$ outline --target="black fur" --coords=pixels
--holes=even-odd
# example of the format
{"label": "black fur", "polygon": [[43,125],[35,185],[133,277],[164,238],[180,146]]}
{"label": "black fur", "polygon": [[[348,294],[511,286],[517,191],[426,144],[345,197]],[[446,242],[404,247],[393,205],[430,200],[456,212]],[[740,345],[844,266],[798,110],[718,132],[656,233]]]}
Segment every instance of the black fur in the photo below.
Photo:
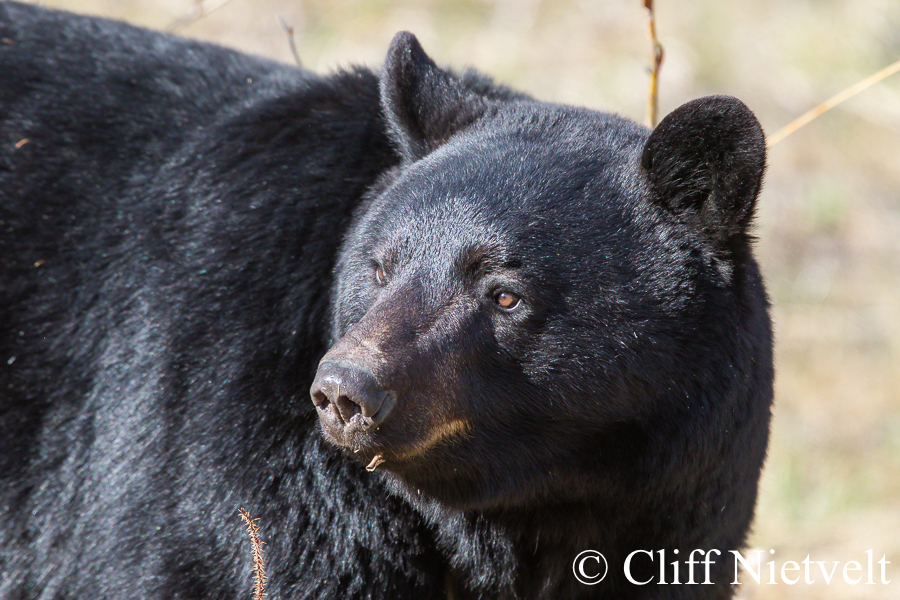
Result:
{"label": "black fur", "polygon": [[[714,586],[631,586],[622,577],[623,558],[632,550],[740,549],[751,520],[766,445],[773,376],[768,305],[747,234],[764,168],[763,134],[747,107],[728,97],[705,98],[678,109],[653,132],[613,115],[533,101],[471,72],[458,76],[435,66],[410,34],[397,34],[380,75],[361,68],[327,76],[116,23],[0,1],[0,488],[0,598],[241,598],[250,591],[249,546],[236,510],[242,506],[261,521],[272,598],[729,598],[733,566],[724,558],[713,567]],[[365,366],[397,402],[380,428],[335,430],[307,396],[323,355]],[[571,561],[585,548],[603,551],[612,569],[606,581],[590,588],[575,581]],[[635,559],[632,573],[642,580],[658,574],[658,566]],[[496,304],[501,291],[521,300],[509,310]],[[372,474],[363,468],[376,456],[384,460]]]}

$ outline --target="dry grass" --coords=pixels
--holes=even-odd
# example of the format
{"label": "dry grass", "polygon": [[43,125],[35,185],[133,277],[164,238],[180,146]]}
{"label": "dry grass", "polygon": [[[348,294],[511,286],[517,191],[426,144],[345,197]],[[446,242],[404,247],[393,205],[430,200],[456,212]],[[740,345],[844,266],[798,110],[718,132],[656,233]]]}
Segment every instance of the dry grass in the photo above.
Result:
{"label": "dry grass", "polygon": [[253,579],[254,583],[252,596],[253,600],[264,600],[266,597],[266,588],[267,576],[265,566],[265,558],[258,520],[253,518],[242,508],[239,508],[239,514],[247,529],[247,533],[251,543],[251,553],[253,569]]}
{"label": "dry grass", "polygon": [[[759,253],[768,280],[777,332],[777,401],[770,457],[763,482],[753,543],[787,559],[856,560],[868,548],[890,559],[894,582],[888,586],[745,586],[745,598],[900,599],[900,104],[900,77],[894,76],[774,146],[758,221]],[[440,62],[460,66],[472,64],[502,80],[542,98],[613,110],[642,122],[646,103],[648,41],[643,3],[639,0],[434,0],[389,2],[385,0],[234,0],[181,31],[183,35],[210,40],[288,62],[294,61],[277,16],[294,27],[300,56],[306,66],[319,71],[353,63],[378,65],[394,31],[411,29]],[[771,132],[838,91],[900,57],[900,3],[895,0],[815,1],[748,0],[679,2],[656,1],[658,34],[667,51],[660,82],[660,114],[695,96],[725,92],[745,99]],[[192,0],[54,0],[45,4],[126,19],[134,23],[162,29],[191,11]]]}

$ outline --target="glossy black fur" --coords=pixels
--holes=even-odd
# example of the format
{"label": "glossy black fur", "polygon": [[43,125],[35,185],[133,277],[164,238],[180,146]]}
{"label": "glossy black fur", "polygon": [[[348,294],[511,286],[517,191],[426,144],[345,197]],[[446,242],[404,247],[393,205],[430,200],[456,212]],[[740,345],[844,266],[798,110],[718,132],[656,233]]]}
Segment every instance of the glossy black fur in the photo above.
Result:
{"label": "glossy black fur", "polygon": [[[261,519],[272,598],[729,598],[733,567],[722,559],[713,570],[714,586],[632,586],[622,579],[623,558],[632,550],[740,549],[750,523],[766,444],[773,377],[768,307],[748,233],[764,167],[763,135],[750,111],[733,98],[713,97],[686,104],[653,132],[613,115],[533,101],[471,72],[459,77],[434,65],[409,33],[396,36],[380,74],[360,68],[327,76],[120,24],[0,1],[0,598],[242,598],[251,593],[250,550],[237,507]],[[321,427],[309,394],[318,364],[328,350],[370,367],[382,387],[398,391],[396,405],[381,428],[339,438]],[[612,567],[607,580],[591,588],[575,581],[571,561],[585,548],[602,551]],[[522,298],[512,311],[496,305],[498,290]],[[440,439],[428,437],[454,418],[465,426]],[[645,580],[659,569],[635,559],[633,575]],[[372,473],[363,467],[379,453],[386,460]]]}

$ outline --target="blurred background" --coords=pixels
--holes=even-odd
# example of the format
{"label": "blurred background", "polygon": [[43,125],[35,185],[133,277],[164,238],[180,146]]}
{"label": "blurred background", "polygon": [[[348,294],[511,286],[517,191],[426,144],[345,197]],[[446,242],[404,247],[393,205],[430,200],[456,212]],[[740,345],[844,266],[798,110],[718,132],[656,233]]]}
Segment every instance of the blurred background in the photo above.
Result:
{"label": "blurred background", "polygon": [[[845,103],[773,147],[757,221],[758,253],[771,295],[777,340],[777,378],[773,433],[751,545],[766,551],[763,561],[814,560],[841,561],[829,586],[815,570],[816,585],[758,585],[744,576],[742,599],[900,599],[900,73]],[[294,28],[297,49],[304,66],[322,72],[358,63],[378,68],[394,32],[412,30],[432,57],[443,65],[472,66],[538,98],[616,112],[643,123],[646,113],[650,46],[643,0],[208,0],[206,13],[198,20],[196,0],[49,0],[40,4],[119,19],[225,45],[290,63],[294,60],[279,17]],[[656,0],[657,29],[666,53],[660,79],[660,115],[697,96],[718,93],[737,95],[754,110],[769,134],[821,101],[900,58],[900,0],[692,0]],[[865,563],[870,548],[876,561],[886,554],[889,585],[846,585],[839,572],[847,560]]]}

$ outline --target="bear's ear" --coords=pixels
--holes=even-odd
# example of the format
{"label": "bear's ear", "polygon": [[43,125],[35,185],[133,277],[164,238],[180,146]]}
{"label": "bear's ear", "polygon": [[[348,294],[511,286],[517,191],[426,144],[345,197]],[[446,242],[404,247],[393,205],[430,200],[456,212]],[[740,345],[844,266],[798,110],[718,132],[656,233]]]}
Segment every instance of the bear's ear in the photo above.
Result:
{"label": "bear's ear", "polygon": [[389,125],[389,132],[406,163],[420,159],[438,147],[454,134],[473,122],[483,114],[488,104],[487,98],[474,90],[446,71],[439,68],[425,53],[415,36],[407,32],[400,32],[394,37],[387,54],[380,83],[382,109]]}
{"label": "bear's ear", "polygon": [[765,169],[765,137],[758,121],[751,111],[739,100],[725,96],[710,96],[686,103],[665,117],[651,134],[643,150],[641,164],[650,182],[655,201],[681,218],[700,227],[707,238],[717,248],[724,249],[735,236],[745,232],[753,216],[757,196],[760,190]]}

